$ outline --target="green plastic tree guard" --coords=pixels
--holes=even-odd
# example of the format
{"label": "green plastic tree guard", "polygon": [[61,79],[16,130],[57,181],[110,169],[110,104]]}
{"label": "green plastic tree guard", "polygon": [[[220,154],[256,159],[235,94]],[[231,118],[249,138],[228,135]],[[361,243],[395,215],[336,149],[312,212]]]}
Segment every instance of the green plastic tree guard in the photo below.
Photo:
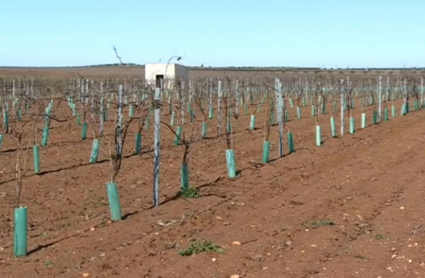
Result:
{"label": "green plastic tree guard", "polygon": [[289,153],[291,153],[295,152],[295,148],[294,143],[292,132],[287,132],[287,137],[288,143]]}
{"label": "green plastic tree guard", "polygon": [[100,146],[100,144],[98,139],[94,139],[92,145],[92,147],[91,154],[89,162],[92,163],[96,163],[98,158]]}
{"label": "green plastic tree guard", "polygon": [[5,132],[8,133],[9,131],[9,117],[8,112],[4,112],[4,116]]}
{"label": "green plastic tree guard", "polygon": [[255,115],[251,115],[250,126],[249,130],[250,129],[251,130],[255,130],[256,117]]}
{"label": "green plastic tree guard", "polygon": [[297,107],[297,118],[300,119],[301,119],[301,109],[298,105]]}
{"label": "green plastic tree guard", "polygon": [[229,133],[229,135],[232,131],[232,127],[230,122],[227,122],[226,129],[227,129],[227,133]]}
{"label": "green plastic tree guard", "polygon": [[172,110],[170,122],[170,126],[174,126],[175,122],[175,112],[173,111]]}
{"label": "green plastic tree guard", "polygon": [[207,122],[203,122],[201,128],[201,135],[204,139],[207,135]]}
{"label": "green plastic tree guard", "polygon": [[402,104],[401,115],[401,116],[405,116],[407,113],[407,104],[405,103],[406,104]]}
{"label": "green plastic tree guard", "polygon": [[82,131],[81,136],[82,140],[85,140],[87,136],[87,130],[88,126],[87,122],[84,122],[82,126]]}
{"label": "green plastic tree guard", "polygon": [[43,129],[42,141],[41,145],[44,147],[45,146],[47,146],[49,134],[49,127],[47,126],[46,125]]}
{"label": "green plastic tree guard", "polygon": [[129,105],[129,117],[134,117],[134,105],[130,104],[132,105]]}
{"label": "green plastic tree guard", "polygon": [[396,116],[396,109],[395,105],[392,105],[392,117],[395,118]]}
{"label": "green plastic tree guard", "polygon": [[419,100],[415,100],[414,103],[414,111],[418,110],[419,108]]}
{"label": "green plastic tree guard", "polygon": [[18,123],[19,122],[23,121],[22,120],[22,112],[20,108],[19,107],[17,114]]}
{"label": "green plastic tree guard", "polygon": [[185,191],[189,186],[189,168],[187,163],[183,163],[181,166],[181,191]]}
{"label": "green plastic tree guard", "polygon": [[34,170],[35,174],[40,174],[40,162],[39,151],[39,147],[38,145],[34,145],[33,148],[34,167]]}
{"label": "green plastic tree guard", "polygon": [[350,117],[350,132],[351,134],[355,133],[355,121],[354,117]]}
{"label": "green plastic tree guard", "polygon": [[263,163],[267,163],[269,162],[270,146],[270,142],[268,141],[264,141],[263,144],[263,150],[262,161]]}
{"label": "green plastic tree guard", "polygon": [[213,107],[211,104],[209,107],[209,119],[213,119]]}
{"label": "green plastic tree guard", "polygon": [[384,121],[388,121],[389,120],[389,116],[388,109],[386,106],[384,109]]}
{"label": "green plastic tree guard", "polygon": [[136,133],[135,136],[135,153],[136,155],[140,155],[141,153],[141,135],[140,133]]}
{"label": "green plastic tree guard", "polygon": [[335,120],[332,116],[330,119],[331,129],[331,134],[333,138],[337,137],[336,128]]}
{"label": "green plastic tree guard", "polygon": [[181,139],[182,131],[182,127],[177,127],[175,138],[174,143],[175,146],[179,145]]}
{"label": "green plastic tree guard", "polygon": [[113,221],[119,221],[122,219],[121,210],[117,185],[114,183],[111,182],[107,183],[107,188],[108,200],[110,209],[111,219]]}
{"label": "green plastic tree guard", "polygon": [[363,112],[361,115],[361,127],[362,129],[366,127],[366,113]]}
{"label": "green plastic tree guard", "polygon": [[228,171],[228,174],[229,178],[236,178],[236,165],[234,151],[235,150],[229,149],[225,151],[226,155],[226,159]]}
{"label": "green plastic tree guard", "polygon": [[14,211],[14,255],[17,257],[23,257],[27,256],[27,208],[23,207],[19,207],[21,208],[15,208]]}
{"label": "green plastic tree guard", "polygon": [[145,130],[149,130],[150,125],[150,121],[149,118],[146,118],[145,121]]}
{"label": "green plastic tree guard", "polygon": [[77,125],[80,125],[81,123],[81,118],[80,114],[77,114],[76,117],[76,121]]}
{"label": "green plastic tree guard", "polygon": [[321,146],[322,142],[321,137],[321,128],[318,124],[316,127],[316,144],[317,146]]}

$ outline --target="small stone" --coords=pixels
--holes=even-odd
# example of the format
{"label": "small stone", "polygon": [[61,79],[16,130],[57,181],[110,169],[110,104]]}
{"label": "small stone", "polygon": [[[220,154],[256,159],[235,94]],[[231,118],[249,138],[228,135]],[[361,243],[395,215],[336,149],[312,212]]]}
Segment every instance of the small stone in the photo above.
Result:
{"label": "small stone", "polygon": [[82,276],[86,278],[90,276],[88,273],[83,273]]}
{"label": "small stone", "polygon": [[241,244],[241,242],[239,241],[234,241],[233,240],[232,245],[235,245],[240,246]]}
{"label": "small stone", "polygon": [[403,206],[401,206],[400,209],[403,210],[406,208]]}
{"label": "small stone", "polygon": [[212,258],[212,260],[214,263],[217,259],[216,258]]}
{"label": "small stone", "polygon": [[243,277],[237,274],[234,274],[229,277],[231,278],[240,278]]}

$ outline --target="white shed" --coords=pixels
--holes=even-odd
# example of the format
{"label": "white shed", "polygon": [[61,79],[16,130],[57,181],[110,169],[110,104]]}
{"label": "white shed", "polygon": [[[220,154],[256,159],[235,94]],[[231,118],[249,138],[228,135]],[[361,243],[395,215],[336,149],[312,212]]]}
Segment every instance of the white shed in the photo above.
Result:
{"label": "white shed", "polygon": [[163,83],[165,88],[169,88],[173,87],[177,79],[184,80],[188,80],[188,68],[184,66],[178,64],[154,63],[149,63],[145,65],[145,80],[149,85],[155,85],[159,88]]}

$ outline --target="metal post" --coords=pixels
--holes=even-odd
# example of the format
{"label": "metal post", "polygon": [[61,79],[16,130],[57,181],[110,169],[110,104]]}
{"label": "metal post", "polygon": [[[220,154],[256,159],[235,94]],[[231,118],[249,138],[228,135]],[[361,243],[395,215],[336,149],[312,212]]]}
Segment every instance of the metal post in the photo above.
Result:
{"label": "metal post", "polygon": [[378,91],[378,117],[377,122],[381,122],[382,120],[382,76],[379,76]]}
{"label": "metal post", "polygon": [[117,129],[117,133],[118,139],[117,137],[118,142],[117,147],[117,155],[121,156],[122,154],[122,123],[123,117],[122,113],[123,107],[122,99],[123,93],[123,86],[121,83],[119,86],[119,90],[118,109],[118,118]]}
{"label": "metal post", "polygon": [[341,95],[340,99],[341,109],[341,128],[340,133],[341,131],[341,136],[344,135],[344,88],[344,79],[341,79]]}
{"label": "metal post", "polygon": [[220,136],[221,134],[221,106],[222,94],[222,90],[221,85],[222,85],[221,81],[218,81],[218,99],[217,116],[217,121],[218,119],[217,126],[217,135]]}
{"label": "metal post", "polygon": [[275,88],[277,99],[277,114],[279,126],[279,153],[280,157],[284,157],[283,140],[283,132],[284,112],[283,114],[284,106],[284,102],[282,94],[282,85],[280,81],[276,77],[275,82]]}
{"label": "metal post", "polygon": [[161,93],[160,88],[156,88],[155,90],[153,107],[154,109],[154,183],[153,188],[154,202],[154,206],[159,206],[159,186],[160,152],[160,117]]}

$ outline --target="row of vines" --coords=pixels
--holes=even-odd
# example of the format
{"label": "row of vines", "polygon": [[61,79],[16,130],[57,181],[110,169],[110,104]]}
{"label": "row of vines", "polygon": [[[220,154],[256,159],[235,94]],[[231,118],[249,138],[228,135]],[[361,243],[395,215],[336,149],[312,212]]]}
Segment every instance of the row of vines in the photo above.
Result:
{"label": "row of vines", "polygon": [[[150,145],[154,148],[153,165],[153,206],[160,206],[160,176],[161,146],[164,142],[161,138],[161,132],[171,132],[174,137],[173,146],[181,148],[180,197],[194,198],[199,196],[195,185],[190,184],[190,153],[199,141],[225,139],[227,148],[222,150],[226,162],[228,178],[237,178],[239,173],[233,140],[236,136],[233,131],[242,117],[250,117],[249,126],[244,127],[249,131],[263,129],[264,137],[262,152],[261,163],[270,163],[272,143],[278,146],[277,159],[296,151],[295,130],[290,130],[286,123],[310,116],[315,122],[315,137],[310,140],[318,146],[323,146],[322,132],[330,132],[331,138],[356,133],[356,117],[360,122],[360,128],[387,121],[399,115],[403,116],[424,107],[424,78],[405,74],[399,76],[375,77],[366,76],[355,78],[329,75],[325,76],[235,79],[228,78],[177,80],[166,80],[161,89],[137,79],[125,80],[116,79],[90,80],[85,78],[56,80],[42,79],[2,79],[0,85],[0,157],[2,150],[2,141],[11,140],[15,145],[16,161],[14,167],[15,187],[14,250],[15,256],[27,256],[27,208],[22,205],[26,178],[32,175],[39,175],[43,173],[41,149],[49,148],[49,138],[52,122],[66,123],[81,126],[80,140],[91,142],[91,152],[86,154],[90,164],[98,163],[99,154],[103,153],[108,157],[111,176],[105,178],[111,220],[116,221],[122,220],[121,206],[117,181],[125,156],[123,152],[125,144],[134,144],[132,155],[141,155],[143,145]],[[329,131],[322,130],[321,119],[328,114],[331,127]],[[257,115],[262,111],[266,114],[264,122],[258,124]],[[153,132],[153,142],[146,142],[144,134]],[[275,131],[279,142],[272,142],[270,136]],[[294,119],[289,118],[289,110],[296,110]],[[312,111],[306,116],[301,113],[308,107]],[[138,132],[130,134],[130,127]],[[102,148],[102,143],[106,143],[107,148]],[[341,132],[336,132],[338,124]]]}

